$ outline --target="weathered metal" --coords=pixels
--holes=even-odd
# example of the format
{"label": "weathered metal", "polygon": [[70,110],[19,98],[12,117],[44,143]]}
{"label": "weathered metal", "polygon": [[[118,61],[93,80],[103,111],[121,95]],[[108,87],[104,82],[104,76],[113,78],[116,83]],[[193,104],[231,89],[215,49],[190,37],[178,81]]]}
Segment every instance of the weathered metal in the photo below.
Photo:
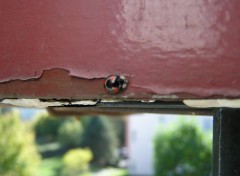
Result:
{"label": "weathered metal", "polygon": [[[55,99],[100,99],[104,98],[119,99],[165,99],[176,100],[186,98],[240,98],[240,25],[239,21],[240,15],[240,2],[236,0],[227,1],[223,0],[168,0],[164,1],[154,0],[98,0],[50,0],[33,1],[29,0],[6,0],[0,2],[0,98],[32,98]],[[110,75],[126,75],[130,83],[127,90],[118,95],[108,95],[105,91],[103,85],[104,79]]]}
{"label": "weathered metal", "polygon": [[226,109],[220,109],[216,110],[214,117],[214,128],[213,151],[213,176],[239,176],[240,174],[240,169],[239,165],[240,161],[240,152],[239,148],[240,144],[240,110],[238,109],[228,109],[224,108]]}
{"label": "weathered metal", "polygon": [[108,102],[104,101],[106,102],[98,102],[93,106],[84,106],[72,105],[68,105],[64,107],[49,107],[48,109],[52,114],[59,115],[65,115],[70,114],[77,115],[88,114],[93,115],[91,114],[97,115],[101,114],[114,115],[126,115],[136,113],[158,113],[165,114],[198,115],[212,115],[213,113],[213,109],[209,108],[201,108],[203,109],[195,108],[191,108],[187,106],[182,103],[176,102],[141,102],[137,101],[123,102]]}

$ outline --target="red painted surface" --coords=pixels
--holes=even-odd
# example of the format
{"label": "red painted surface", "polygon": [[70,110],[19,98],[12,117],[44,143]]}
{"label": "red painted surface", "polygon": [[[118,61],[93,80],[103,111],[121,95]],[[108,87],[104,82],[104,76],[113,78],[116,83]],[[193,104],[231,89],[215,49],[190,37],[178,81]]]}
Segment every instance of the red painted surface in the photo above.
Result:
{"label": "red painted surface", "polygon": [[[122,94],[117,95],[118,98],[134,98],[147,97],[157,99],[156,95],[174,95],[193,98],[220,97],[240,97],[240,2],[236,0],[167,0],[163,1],[155,0],[80,0],[43,0],[39,1],[25,0],[8,0],[0,2],[0,83],[0,97],[4,98],[11,97],[62,98],[93,98],[112,97],[104,92],[102,82],[108,75],[119,74],[127,76],[130,80],[130,84],[127,90]],[[56,69],[62,69],[66,77],[54,76],[52,71],[53,78],[36,79],[35,81],[13,81],[18,79],[25,80],[40,78],[45,70]],[[80,79],[72,84],[72,79]],[[30,90],[22,90],[30,87]],[[43,87],[34,86],[39,84]]]}

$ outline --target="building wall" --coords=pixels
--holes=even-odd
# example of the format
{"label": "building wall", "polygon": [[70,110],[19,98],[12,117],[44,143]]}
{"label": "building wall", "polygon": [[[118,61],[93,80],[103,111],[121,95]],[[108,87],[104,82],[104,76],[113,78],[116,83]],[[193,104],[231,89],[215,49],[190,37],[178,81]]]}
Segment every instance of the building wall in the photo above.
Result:
{"label": "building wall", "polygon": [[[163,123],[166,128],[178,119],[180,115],[171,115],[149,114],[135,114],[137,115],[132,115],[128,117],[128,130],[127,134],[128,140],[129,160],[129,164],[128,168],[131,175],[136,176],[152,176],[154,173],[153,165],[154,167],[153,158],[153,139],[155,135],[160,124]],[[199,122],[201,126],[204,130],[208,130],[212,128],[212,119],[208,116],[196,116],[197,121]],[[190,116],[183,116],[187,119],[191,119],[196,117]]]}

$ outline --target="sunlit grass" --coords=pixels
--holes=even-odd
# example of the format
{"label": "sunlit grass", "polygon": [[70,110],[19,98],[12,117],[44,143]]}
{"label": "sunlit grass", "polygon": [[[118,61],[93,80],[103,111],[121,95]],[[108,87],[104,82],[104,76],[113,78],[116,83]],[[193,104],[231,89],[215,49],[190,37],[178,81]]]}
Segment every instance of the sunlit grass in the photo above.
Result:
{"label": "sunlit grass", "polygon": [[37,176],[57,176],[59,175],[62,164],[62,161],[61,157],[51,157],[53,158],[43,159],[42,162],[43,163],[41,163],[37,172]]}
{"label": "sunlit grass", "polygon": [[[37,172],[37,176],[59,176],[62,166],[62,158],[60,157],[50,157],[52,158],[43,159],[42,162],[39,167]],[[110,167],[108,168],[102,168],[98,167],[97,170],[95,166],[94,167],[90,167],[90,172],[83,175],[78,175],[81,176],[128,176],[128,174],[127,170],[123,169]]]}
{"label": "sunlit grass", "polygon": [[42,145],[38,145],[37,148],[40,153],[43,153],[49,151],[54,151],[59,150],[61,146],[60,145],[58,142],[51,142],[53,143],[49,143]]}
{"label": "sunlit grass", "polygon": [[127,170],[123,169],[115,168],[107,168],[103,169],[97,173],[94,174],[94,176],[128,176],[128,174]]}

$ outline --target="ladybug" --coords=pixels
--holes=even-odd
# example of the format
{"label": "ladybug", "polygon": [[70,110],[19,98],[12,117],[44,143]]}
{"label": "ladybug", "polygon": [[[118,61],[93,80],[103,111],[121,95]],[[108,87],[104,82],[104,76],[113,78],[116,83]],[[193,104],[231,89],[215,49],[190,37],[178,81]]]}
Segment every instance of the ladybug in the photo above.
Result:
{"label": "ladybug", "polygon": [[128,81],[127,80],[125,76],[114,75],[110,75],[112,76],[107,77],[104,83],[104,86],[108,93],[112,94],[116,94],[122,91],[127,88]]}

